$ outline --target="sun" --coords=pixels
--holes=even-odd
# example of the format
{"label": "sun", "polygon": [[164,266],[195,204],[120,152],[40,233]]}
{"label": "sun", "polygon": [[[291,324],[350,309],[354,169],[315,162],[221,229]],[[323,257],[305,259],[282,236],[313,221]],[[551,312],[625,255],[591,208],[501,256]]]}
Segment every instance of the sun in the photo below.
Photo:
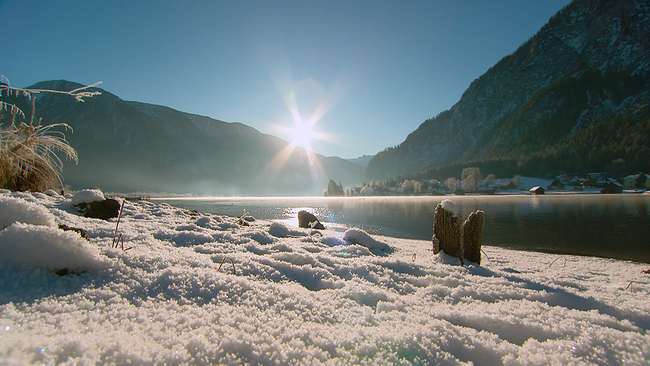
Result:
{"label": "sun", "polygon": [[289,132],[292,137],[292,145],[302,147],[306,150],[311,151],[311,139],[315,137],[314,131],[312,130],[313,124],[300,122],[296,122],[295,127],[290,129]]}

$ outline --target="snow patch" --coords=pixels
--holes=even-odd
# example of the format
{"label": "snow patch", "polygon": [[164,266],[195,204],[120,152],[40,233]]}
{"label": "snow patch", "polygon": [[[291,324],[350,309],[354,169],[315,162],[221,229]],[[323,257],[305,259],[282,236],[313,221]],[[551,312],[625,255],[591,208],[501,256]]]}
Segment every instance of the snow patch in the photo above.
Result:
{"label": "snow patch", "polygon": [[5,196],[0,196],[0,231],[16,222],[38,225],[49,226],[56,226],[55,217],[43,206],[33,202],[29,202],[21,198],[17,198]]}
{"label": "snow patch", "polygon": [[382,250],[386,250],[386,244],[378,241],[374,239],[368,234],[364,231],[360,229],[356,228],[352,228],[345,231],[343,238],[350,244],[358,244],[363,246],[371,250],[375,249]]}
{"label": "snow patch", "polygon": [[60,197],[59,193],[51,189],[49,189],[43,192],[43,193],[47,195],[47,196],[54,197]]}
{"label": "snow patch", "polygon": [[97,201],[101,201],[105,200],[104,194],[101,190],[97,189],[85,189],[76,193],[72,198],[72,204],[77,205],[83,203],[89,203]]}
{"label": "snow patch", "polygon": [[0,232],[0,261],[7,263],[19,264],[52,270],[66,269],[80,271],[98,269],[106,266],[108,261],[100,257],[97,248],[80,237],[78,233],[69,231],[65,232],[57,228],[21,223],[15,223]]}
{"label": "snow patch", "polygon": [[460,217],[460,209],[458,205],[454,202],[451,200],[446,200],[446,199],[441,201],[441,207],[455,216]]}

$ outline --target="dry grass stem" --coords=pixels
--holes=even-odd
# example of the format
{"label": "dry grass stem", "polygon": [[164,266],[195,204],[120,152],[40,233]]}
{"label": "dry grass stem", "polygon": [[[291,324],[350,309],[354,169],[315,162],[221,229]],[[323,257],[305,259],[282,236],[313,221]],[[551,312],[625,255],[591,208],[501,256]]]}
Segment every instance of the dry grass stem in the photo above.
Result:
{"label": "dry grass stem", "polygon": [[564,257],[558,257],[549,264],[549,268],[559,259],[564,259],[564,263],[563,267],[566,267],[567,259]]}
{"label": "dry grass stem", "polygon": [[120,206],[120,210],[118,216],[115,229],[113,238],[112,245],[114,247],[116,243],[116,238],[120,221],[121,219],[122,214],[124,205],[124,200],[123,200]]}
{"label": "dry grass stem", "polygon": [[220,272],[220,270],[222,266],[226,259],[230,260],[233,268],[233,274],[236,275],[238,275],[237,274],[234,262],[231,258],[224,256],[219,266],[217,271]]}
{"label": "dry grass stem", "polygon": [[111,247],[115,249],[116,249],[121,246],[121,250],[126,251],[127,251],[133,248],[132,247],[124,248],[124,239],[122,234],[121,232],[118,236],[117,234],[119,225],[122,215],[125,199],[123,199],[121,206],[120,204],[120,209],[114,233],[113,241]]}

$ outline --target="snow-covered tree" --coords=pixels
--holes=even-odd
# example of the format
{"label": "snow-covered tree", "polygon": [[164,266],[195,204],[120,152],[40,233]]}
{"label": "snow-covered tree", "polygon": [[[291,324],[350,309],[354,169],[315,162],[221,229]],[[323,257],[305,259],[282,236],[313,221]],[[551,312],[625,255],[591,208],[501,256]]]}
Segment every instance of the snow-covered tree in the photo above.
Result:
{"label": "snow-covered tree", "polygon": [[412,192],[413,190],[413,182],[407,179],[402,183],[402,187],[405,191],[406,192]]}
{"label": "snow-covered tree", "polygon": [[323,192],[325,196],[342,196],[344,195],[344,191],[340,181],[338,185],[334,180],[330,179],[327,190]]}
{"label": "snow-covered tree", "polygon": [[413,192],[416,193],[421,193],[422,191],[422,183],[418,181],[414,181],[413,184]]}
{"label": "snow-covered tree", "polygon": [[370,196],[374,194],[374,190],[369,186],[365,186],[360,190],[361,195],[368,196]]}
{"label": "snow-covered tree", "polygon": [[519,189],[523,188],[524,181],[522,176],[518,175],[515,175],[513,178],[514,183],[516,184]]}
{"label": "snow-covered tree", "polygon": [[491,173],[484,179],[484,182],[488,185],[492,185],[496,179],[496,178],[495,174]]}
{"label": "snow-covered tree", "polygon": [[446,180],[445,179],[445,184],[451,191],[455,191],[457,189],[459,181],[458,179],[454,177],[451,177]]}
{"label": "snow-covered tree", "polygon": [[482,177],[479,167],[468,167],[462,170],[461,177],[462,183],[464,191],[475,191],[478,189],[479,183],[482,179]]}

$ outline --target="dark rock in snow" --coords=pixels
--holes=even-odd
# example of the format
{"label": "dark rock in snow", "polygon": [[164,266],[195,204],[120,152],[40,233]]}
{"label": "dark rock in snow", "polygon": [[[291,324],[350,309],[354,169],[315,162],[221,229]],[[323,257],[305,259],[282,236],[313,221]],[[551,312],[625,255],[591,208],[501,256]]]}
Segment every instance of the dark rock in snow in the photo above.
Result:
{"label": "dark rock in snow", "polygon": [[92,218],[107,219],[114,218],[118,217],[120,208],[120,204],[117,200],[113,199],[106,199],[102,201],[96,201],[88,203],[82,203],[77,205],[84,213],[84,217]]}
{"label": "dark rock in snow", "polygon": [[298,221],[299,227],[304,228],[310,228],[324,230],[325,228],[323,224],[318,220],[316,216],[304,210],[300,210],[298,214]]}

